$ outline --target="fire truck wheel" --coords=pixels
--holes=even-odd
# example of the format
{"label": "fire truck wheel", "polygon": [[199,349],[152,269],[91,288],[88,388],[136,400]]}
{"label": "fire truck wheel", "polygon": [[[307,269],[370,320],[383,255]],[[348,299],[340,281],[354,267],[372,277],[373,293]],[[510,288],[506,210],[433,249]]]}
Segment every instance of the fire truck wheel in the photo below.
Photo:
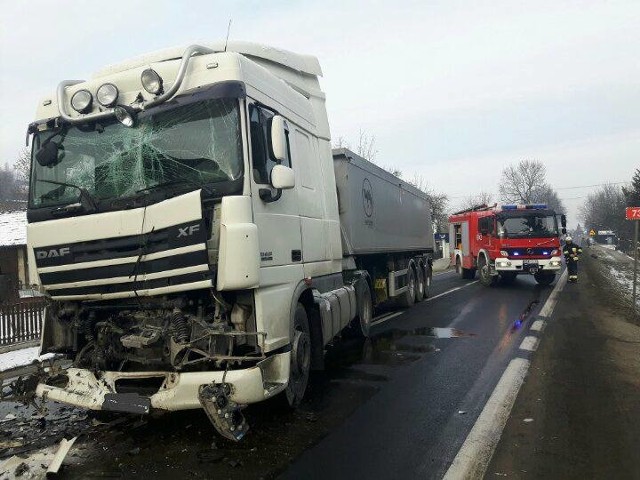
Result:
{"label": "fire truck wheel", "polygon": [[422,267],[418,266],[416,270],[416,278],[415,299],[415,303],[419,303],[424,299],[425,285],[425,280]]}
{"label": "fire truck wheel", "polygon": [[478,269],[480,282],[485,286],[491,286],[495,285],[497,277],[490,274],[489,266],[486,261],[484,255],[480,255],[478,258]]}
{"label": "fire truck wheel", "polygon": [[548,274],[540,273],[541,272],[534,274],[534,277],[537,283],[543,286],[547,286],[551,284],[555,279],[555,274]]}
{"label": "fire truck wheel", "polygon": [[416,282],[415,273],[413,268],[409,267],[407,273],[407,290],[397,298],[397,302],[399,306],[407,308],[412,306],[415,302]]}

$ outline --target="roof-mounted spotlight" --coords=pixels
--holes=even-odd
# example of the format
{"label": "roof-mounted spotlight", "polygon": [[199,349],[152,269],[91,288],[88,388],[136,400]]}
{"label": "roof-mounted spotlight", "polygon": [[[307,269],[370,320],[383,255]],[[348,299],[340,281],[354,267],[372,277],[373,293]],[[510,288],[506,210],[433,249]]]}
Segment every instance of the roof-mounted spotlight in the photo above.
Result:
{"label": "roof-mounted spotlight", "polygon": [[137,119],[137,115],[134,109],[130,107],[122,105],[119,105],[114,108],[114,113],[117,120],[123,125],[130,128],[135,126]]}
{"label": "roof-mounted spotlight", "polygon": [[162,93],[163,85],[162,79],[158,73],[152,69],[149,68],[144,70],[141,75],[141,82],[145,90],[150,93],[156,95]]}
{"label": "roof-mounted spotlight", "polygon": [[110,83],[105,83],[98,88],[96,95],[97,101],[102,105],[106,107],[110,107],[115,105],[119,94],[118,89],[116,86]]}
{"label": "roof-mounted spotlight", "polygon": [[91,94],[88,90],[83,89],[78,91],[72,96],[71,101],[71,107],[79,113],[86,113],[91,110],[92,102],[93,98]]}

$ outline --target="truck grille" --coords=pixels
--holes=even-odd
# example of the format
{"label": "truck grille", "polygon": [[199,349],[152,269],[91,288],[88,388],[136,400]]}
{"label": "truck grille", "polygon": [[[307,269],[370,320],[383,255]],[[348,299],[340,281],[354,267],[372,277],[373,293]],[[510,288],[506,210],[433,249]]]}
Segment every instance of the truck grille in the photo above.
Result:
{"label": "truck grille", "polygon": [[[139,235],[102,239],[63,245],[54,245],[35,249],[36,265],[43,285],[52,297],[61,297],[109,294],[170,287],[204,281],[212,281],[214,274],[209,266],[206,243],[207,237],[204,221],[185,223]],[[95,265],[106,260],[113,260],[111,265]]]}

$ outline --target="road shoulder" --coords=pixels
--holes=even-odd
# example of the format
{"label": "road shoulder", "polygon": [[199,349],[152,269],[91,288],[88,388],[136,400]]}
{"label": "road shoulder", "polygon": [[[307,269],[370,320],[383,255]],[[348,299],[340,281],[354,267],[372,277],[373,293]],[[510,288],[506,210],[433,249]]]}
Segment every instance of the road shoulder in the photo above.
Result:
{"label": "road shoulder", "polygon": [[623,310],[616,307],[616,299],[600,286],[595,260],[586,259],[579,283],[566,285],[546,331],[489,467],[484,478],[640,478],[640,463],[637,458],[637,447],[640,443],[640,417],[637,413],[640,402],[640,327],[628,321]]}

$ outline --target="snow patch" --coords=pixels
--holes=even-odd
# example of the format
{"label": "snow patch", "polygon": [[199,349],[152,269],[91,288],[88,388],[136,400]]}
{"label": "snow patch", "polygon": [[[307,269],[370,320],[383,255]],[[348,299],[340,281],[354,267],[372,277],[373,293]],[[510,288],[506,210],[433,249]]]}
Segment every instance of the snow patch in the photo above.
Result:
{"label": "snow patch", "polygon": [[0,213],[0,246],[25,245],[26,243],[26,233],[27,219],[25,211],[15,211],[13,212],[4,212]]}
{"label": "snow patch", "polygon": [[46,354],[39,357],[39,347],[24,348],[26,349],[17,350],[0,354],[0,371],[6,370],[20,366],[25,366],[30,364],[36,360],[46,360],[54,357],[54,354]]}

